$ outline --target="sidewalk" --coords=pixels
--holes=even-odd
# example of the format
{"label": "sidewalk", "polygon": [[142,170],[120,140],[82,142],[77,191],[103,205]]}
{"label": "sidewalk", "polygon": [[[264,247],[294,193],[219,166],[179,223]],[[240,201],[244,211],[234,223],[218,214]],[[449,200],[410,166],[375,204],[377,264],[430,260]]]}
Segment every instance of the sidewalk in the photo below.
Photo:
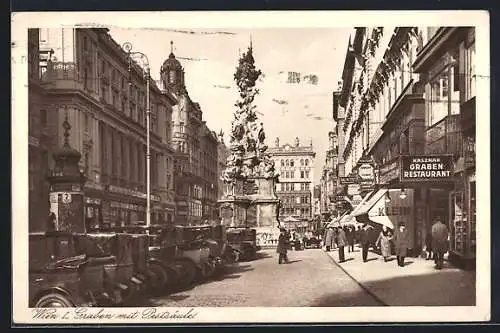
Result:
{"label": "sidewalk", "polygon": [[346,262],[340,264],[337,249],[327,253],[343,270],[355,280],[368,292],[387,305],[394,306],[475,306],[475,272],[461,270],[452,266],[446,262],[442,270],[435,270],[433,261],[420,258],[405,258],[405,267],[398,267],[395,255],[390,262],[385,262],[381,256],[369,250],[368,262],[363,263],[361,249],[355,245],[355,252],[349,253],[345,247]]}

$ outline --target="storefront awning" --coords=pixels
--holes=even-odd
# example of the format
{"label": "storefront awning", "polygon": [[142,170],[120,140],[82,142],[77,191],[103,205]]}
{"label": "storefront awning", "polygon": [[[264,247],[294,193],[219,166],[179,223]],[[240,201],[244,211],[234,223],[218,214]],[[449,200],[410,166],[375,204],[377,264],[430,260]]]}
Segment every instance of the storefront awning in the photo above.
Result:
{"label": "storefront awning", "polygon": [[360,203],[359,208],[354,211],[350,214],[355,217],[363,215],[368,213],[371,208],[386,194],[387,190],[388,189],[380,189],[373,195],[371,195],[373,192],[366,196],[365,198],[369,198],[368,200],[364,200]]}
{"label": "storefront awning", "polygon": [[370,220],[383,226],[385,226],[391,229],[394,229],[394,226],[392,222],[389,218],[388,216],[370,216],[369,218]]}
{"label": "storefront awning", "polygon": [[373,191],[369,193],[368,193],[354,209],[350,214],[352,217],[357,216],[359,211],[360,211],[364,208],[365,204],[368,200],[369,197],[373,195]]}

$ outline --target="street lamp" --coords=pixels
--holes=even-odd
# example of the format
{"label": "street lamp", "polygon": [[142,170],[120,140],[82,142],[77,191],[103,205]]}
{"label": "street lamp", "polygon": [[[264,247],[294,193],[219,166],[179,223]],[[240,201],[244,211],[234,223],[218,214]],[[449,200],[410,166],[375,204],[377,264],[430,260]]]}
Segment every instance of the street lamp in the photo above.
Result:
{"label": "street lamp", "polygon": [[151,226],[151,190],[150,167],[150,161],[151,157],[150,150],[150,116],[151,118],[150,109],[150,67],[148,57],[144,53],[136,51],[132,52],[132,44],[128,42],[123,44],[123,49],[128,53],[129,65],[129,73],[131,70],[131,56],[138,56],[143,62],[145,68],[146,90],[146,131],[147,135],[146,152],[146,177],[147,195],[146,218],[146,226]]}

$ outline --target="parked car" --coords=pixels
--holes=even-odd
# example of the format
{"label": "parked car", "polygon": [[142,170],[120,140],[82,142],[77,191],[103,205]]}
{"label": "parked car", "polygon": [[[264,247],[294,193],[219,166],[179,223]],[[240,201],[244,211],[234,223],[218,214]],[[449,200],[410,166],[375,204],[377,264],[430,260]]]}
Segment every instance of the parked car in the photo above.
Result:
{"label": "parked car", "polygon": [[105,289],[105,265],[113,264],[116,260],[115,256],[90,257],[85,254],[80,254],[76,247],[75,240],[75,234],[71,233],[55,231],[51,232],[30,233],[29,238],[29,307],[86,307],[106,304],[111,299]]}
{"label": "parked car", "polygon": [[133,259],[133,238],[130,234],[106,232],[98,232],[96,233],[80,234],[76,236],[76,245],[78,253],[85,254],[90,257],[99,258],[110,256],[114,256],[116,259],[115,263],[104,264],[105,278],[105,287],[108,293],[112,295],[110,300],[113,305],[122,305],[128,302],[134,295],[140,291],[140,284],[135,276],[135,267]]}
{"label": "parked car", "polygon": [[237,261],[246,260],[254,260],[257,256],[257,252],[261,249],[257,244],[256,233],[256,229],[246,228],[227,228],[227,236],[228,242],[232,248],[236,251],[237,255]]}
{"label": "parked car", "polygon": [[182,258],[183,259],[177,261],[183,265],[182,274],[180,280],[183,285],[187,285],[192,284],[195,280],[199,280],[210,277],[215,272],[215,263],[211,257],[210,252],[210,248],[203,236],[194,228],[183,226],[175,226],[175,235],[177,247],[177,257]]}

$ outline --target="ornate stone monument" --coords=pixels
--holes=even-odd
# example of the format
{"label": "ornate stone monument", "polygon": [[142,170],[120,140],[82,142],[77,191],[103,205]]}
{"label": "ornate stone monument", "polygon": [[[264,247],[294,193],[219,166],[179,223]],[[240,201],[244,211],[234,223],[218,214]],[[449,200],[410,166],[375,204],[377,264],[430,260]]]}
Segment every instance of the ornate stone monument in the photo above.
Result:
{"label": "ornate stone monument", "polygon": [[79,168],[78,164],[81,158],[81,154],[76,150],[71,148],[68,141],[70,125],[66,117],[63,123],[64,131],[64,145],[53,153],[53,158],[55,162],[55,167],[50,173],[47,178],[50,184],[50,188],[49,192],[50,198],[50,207],[51,213],[55,217],[54,224],[47,229],[54,229],[58,231],[63,231],[81,233],[87,232],[84,220],[83,186],[85,182],[85,177]]}
{"label": "ornate stone monument", "polygon": [[[237,109],[234,114],[230,139],[230,153],[222,179],[225,185],[224,195],[219,201],[220,213],[223,225],[238,227],[249,227],[257,229],[257,236],[261,246],[276,245],[279,229],[279,222],[278,218],[280,203],[275,191],[275,186],[278,176],[275,172],[274,163],[267,152],[268,147],[265,143],[265,134],[262,121],[259,124],[253,100],[258,93],[255,84],[262,72],[255,68],[251,44],[248,51],[241,56],[234,77],[238,87],[240,97],[235,105]],[[264,238],[267,240],[264,245]]]}

